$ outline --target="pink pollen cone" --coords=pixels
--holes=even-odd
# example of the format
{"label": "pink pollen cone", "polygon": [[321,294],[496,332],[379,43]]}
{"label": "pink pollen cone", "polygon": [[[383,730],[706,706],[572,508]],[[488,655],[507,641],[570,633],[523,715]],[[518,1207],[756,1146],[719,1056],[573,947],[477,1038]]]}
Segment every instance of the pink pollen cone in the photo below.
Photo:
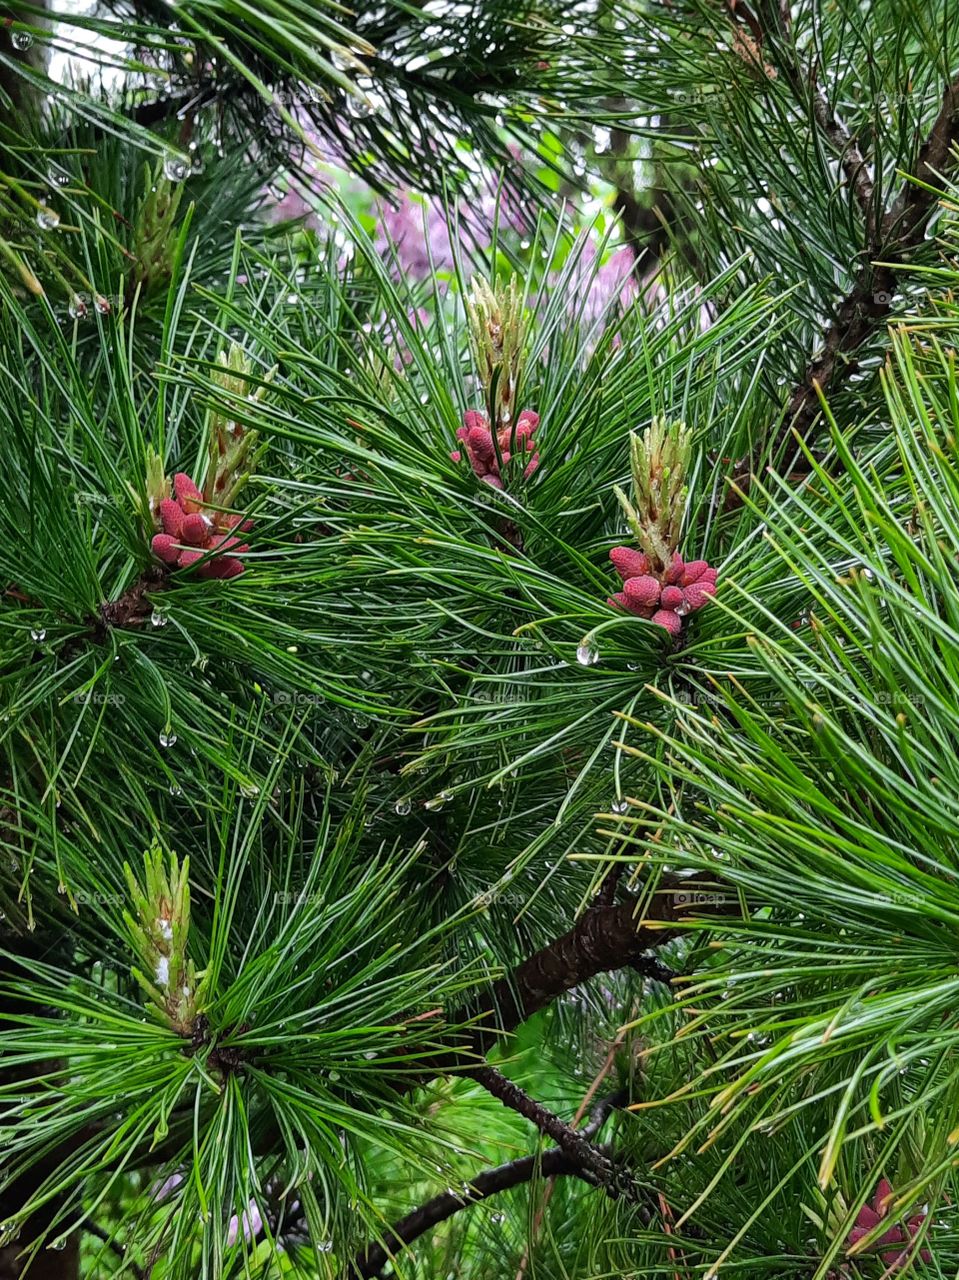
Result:
{"label": "pink pollen cone", "polygon": [[180,535],[183,517],[183,511],[179,504],[172,499],[167,498],[161,501],[158,509],[164,533],[176,538]]}
{"label": "pink pollen cone", "polygon": [[180,536],[182,541],[192,546],[202,546],[207,543],[209,536],[209,527],[200,513],[192,513],[184,516]]}
{"label": "pink pollen cone", "polygon": [[450,452],[450,456],[451,460],[455,463],[459,463],[462,459],[462,452],[459,450],[455,450]]}
{"label": "pink pollen cone", "polygon": [[196,485],[190,477],[184,473],[175,473],[173,484],[174,492],[185,512],[192,512],[197,505],[202,503],[202,495]]}
{"label": "pink pollen cone", "polygon": [[152,552],[163,562],[171,565],[176,563],[179,555],[179,548],[174,537],[166,533],[162,533],[154,536],[151,543]]}
{"label": "pink pollen cone", "polygon": [[495,456],[492,434],[487,426],[477,426],[470,429],[467,439],[468,448],[475,454],[478,459],[484,462],[490,462]]}
{"label": "pink pollen cone", "polygon": [[710,597],[715,595],[716,589],[713,583],[701,580],[683,589],[682,593],[689,611],[694,611],[704,606]]}
{"label": "pink pollen cone", "polygon": [[651,621],[665,628],[674,636],[679,635],[682,625],[682,620],[675,612],[664,609],[658,609],[652,616]]}
{"label": "pink pollen cone", "polygon": [[203,552],[187,548],[180,552],[178,559],[178,566],[185,569],[191,567],[203,558]]}
{"label": "pink pollen cone", "polygon": [[647,555],[628,547],[621,546],[610,549],[609,557],[620,576],[624,581],[630,578],[643,576],[649,573],[649,561]]}
{"label": "pink pollen cone", "polygon": [[685,603],[685,598],[683,590],[677,586],[670,585],[663,588],[660,601],[663,608],[675,611]]}
{"label": "pink pollen cone", "polygon": [[669,567],[664,574],[663,579],[664,584],[674,584],[679,582],[685,570],[685,565],[683,559],[678,553],[674,553],[673,559]]}
{"label": "pink pollen cone", "polygon": [[710,567],[704,559],[686,563],[684,571],[679,581],[679,585],[686,587],[699,580]]}
{"label": "pink pollen cone", "polygon": [[660,602],[661,587],[657,579],[648,574],[630,578],[624,583],[623,591],[631,606],[648,607]]}
{"label": "pink pollen cone", "polygon": [[619,608],[625,610],[629,608],[628,602],[623,592],[619,592],[607,598],[607,603],[610,607]]}

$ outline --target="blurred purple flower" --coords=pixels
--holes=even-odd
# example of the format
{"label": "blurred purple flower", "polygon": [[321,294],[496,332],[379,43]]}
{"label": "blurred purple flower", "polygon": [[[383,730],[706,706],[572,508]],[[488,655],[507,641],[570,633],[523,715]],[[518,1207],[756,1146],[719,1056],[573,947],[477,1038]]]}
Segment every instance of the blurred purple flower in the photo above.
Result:
{"label": "blurred purple flower", "polygon": [[584,243],[567,284],[570,292],[569,311],[578,317],[582,326],[587,330],[599,325],[605,319],[607,323],[627,308],[638,295],[640,290],[635,271],[636,259],[632,247],[625,246],[615,251],[597,267],[598,247],[588,238]]}
{"label": "blurred purple flower", "polygon": [[[242,1215],[242,1233],[247,1240],[255,1239],[263,1227],[263,1220],[255,1201],[250,1200],[246,1209]],[[240,1233],[240,1219],[238,1215],[233,1215],[230,1220],[228,1228],[226,1243],[228,1247],[236,1243]]]}

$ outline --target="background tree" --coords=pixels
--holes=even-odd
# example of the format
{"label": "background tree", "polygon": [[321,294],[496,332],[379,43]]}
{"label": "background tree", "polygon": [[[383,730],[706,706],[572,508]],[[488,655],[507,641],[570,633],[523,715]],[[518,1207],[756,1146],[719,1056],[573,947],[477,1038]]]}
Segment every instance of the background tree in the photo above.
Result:
{"label": "background tree", "polygon": [[[6,5],[0,134],[1,594],[0,1276],[696,1276],[842,1277],[956,1273],[954,1004],[957,463],[954,177],[959,106],[953,5],[643,3],[616,7],[383,6],[361,12],[258,2],[100,9],[63,23],[38,6]],[[631,214],[628,198],[657,212],[656,254],[636,263],[609,213]],[[77,40],[103,64],[91,84],[57,79]],[[578,211],[559,208],[577,179],[586,188]]]}

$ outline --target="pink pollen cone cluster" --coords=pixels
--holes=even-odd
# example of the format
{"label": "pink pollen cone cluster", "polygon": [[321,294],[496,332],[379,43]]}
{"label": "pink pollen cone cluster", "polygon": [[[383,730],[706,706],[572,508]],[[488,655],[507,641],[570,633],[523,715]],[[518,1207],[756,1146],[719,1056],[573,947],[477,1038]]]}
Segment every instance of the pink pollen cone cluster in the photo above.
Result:
{"label": "pink pollen cone cluster", "polygon": [[[475,474],[493,487],[500,489],[504,488],[500,467],[509,463],[513,457],[528,458],[522,475],[529,477],[538,468],[539,456],[535,451],[534,433],[539,424],[539,415],[531,410],[522,410],[515,425],[503,427],[497,433],[498,456],[488,418],[481,411],[471,410],[464,413],[464,424],[457,432],[457,438],[464,444],[467,456]],[[450,456],[455,463],[462,460],[462,450],[454,450]]]}
{"label": "pink pollen cone cluster", "polygon": [[[873,1244],[864,1251],[867,1253],[880,1252],[882,1261],[892,1270],[900,1269],[911,1257],[910,1245],[926,1216],[924,1211],[913,1216],[904,1223],[895,1223],[884,1233],[878,1236]],[[887,1217],[889,1200],[893,1194],[890,1183],[883,1178],[878,1184],[871,1203],[862,1207],[847,1240],[847,1249],[871,1233]],[[925,1263],[933,1260],[929,1248],[921,1248],[918,1255]]]}
{"label": "pink pollen cone cluster", "polygon": [[717,571],[702,560],[686,563],[676,552],[668,569],[659,577],[652,575],[649,560],[645,553],[620,545],[610,551],[610,559],[623,581],[623,590],[608,599],[608,603],[662,626],[675,636],[680,633],[683,616],[699,609],[715,594]]}
{"label": "pink pollen cone cluster", "polygon": [[175,498],[166,498],[159,503],[158,513],[164,531],[153,536],[151,547],[157,558],[167,565],[188,568],[199,563],[198,575],[207,578],[231,578],[243,573],[244,567],[238,556],[250,549],[233,534],[237,528],[247,532],[253,524],[240,517],[219,512],[207,514],[203,511],[203,497],[194,482],[185,473],[176,473],[173,483]]}

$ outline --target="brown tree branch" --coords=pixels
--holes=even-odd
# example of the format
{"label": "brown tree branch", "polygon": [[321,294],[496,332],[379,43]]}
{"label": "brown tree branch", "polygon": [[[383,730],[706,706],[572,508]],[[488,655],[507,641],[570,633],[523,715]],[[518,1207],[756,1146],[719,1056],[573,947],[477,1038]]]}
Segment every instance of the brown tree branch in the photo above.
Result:
{"label": "brown tree branch", "polygon": [[459,1211],[501,1192],[529,1182],[536,1176],[547,1178],[568,1175],[589,1179],[582,1168],[560,1148],[552,1148],[537,1156],[527,1156],[484,1171],[474,1177],[461,1193],[446,1192],[420,1206],[394,1224],[382,1244],[369,1244],[357,1258],[351,1272],[351,1280],[370,1280],[381,1272],[395,1253]]}
{"label": "brown tree branch", "polygon": [[927,188],[939,181],[939,176],[954,167],[953,146],[959,138],[959,76],[944,89],[942,107],[919,154],[912,180],[907,179],[894,205],[881,220],[874,260],[865,262],[827,330],[821,351],[810,361],[789,402],[776,442],[783,446],[795,431],[801,440],[808,441],[819,412],[819,390],[825,392],[836,377],[845,377],[855,368],[854,353],[890,312],[897,281],[896,268],[906,262],[910,253],[922,243],[927,223],[937,204],[936,192]]}
{"label": "brown tree branch", "polygon": [[[927,189],[955,164],[952,149],[959,138],[959,76],[944,89],[941,109],[918,156],[914,172],[904,183],[893,206],[883,214],[875,200],[875,178],[853,135],[835,112],[813,68],[804,76],[796,61],[777,56],[777,67],[801,104],[811,103],[812,118],[821,133],[838,152],[843,172],[864,217],[867,260],[862,263],[849,292],[841,302],[825,332],[820,350],[811,358],[795,388],[772,439],[773,457],[790,444],[795,435],[805,444],[811,440],[820,412],[819,394],[856,369],[855,353],[889,314],[897,282],[896,270],[922,242],[927,223],[936,205],[936,193]],[[756,0],[755,12],[744,0],[725,0],[727,12],[737,29],[747,29],[761,67],[767,46],[774,57],[788,35],[789,12],[767,0]],[[740,459],[733,477],[737,485],[724,504],[727,510],[739,505],[749,486],[752,459]]]}
{"label": "brown tree branch", "polygon": [[[576,1176],[592,1184],[594,1180],[578,1161],[560,1146],[535,1155],[524,1157],[480,1172],[459,1192],[448,1191],[433,1198],[396,1222],[382,1242],[368,1245],[356,1259],[350,1272],[351,1280],[371,1280],[381,1272],[395,1253],[459,1211],[501,1192],[529,1182],[536,1176],[546,1179],[566,1175]],[[628,1100],[627,1090],[619,1090],[599,1101],[592,1111],[590,1123],[579,1135],[588,1139],[596,1136],[611,1111]],[[610,1157],[608,1149],[594,1146],[593,1151],[606,1158]]]}
{"label": "brown tree branch", "polygon": [[614,1166],[609,1157],[598,1150],[584,1133],[577,1131],[495,1068],[483,1065],[468,1074],[505,1106],[532,1122],[541,1133],[552,1138],[569,1157],[603,1184],[611,1184],[614,1177]]}
{"label": "brown tree branch", "polygon": [[[663,876],[657,889],[641,907],[635,898],[617,904],[597,903],[586,910],[571,929],[535,953],[497,983],[472,1026],[468,1041],[453,1052],[460,1065],[474,1065],[504,1036],[563,993],[601,973],[633,966],[649,951],[677,937],[691,920],[709,916],[739,915],[737,897],[710,880]],[[450,1058],[429,1064],[441,1073],[452,1068]]]}

